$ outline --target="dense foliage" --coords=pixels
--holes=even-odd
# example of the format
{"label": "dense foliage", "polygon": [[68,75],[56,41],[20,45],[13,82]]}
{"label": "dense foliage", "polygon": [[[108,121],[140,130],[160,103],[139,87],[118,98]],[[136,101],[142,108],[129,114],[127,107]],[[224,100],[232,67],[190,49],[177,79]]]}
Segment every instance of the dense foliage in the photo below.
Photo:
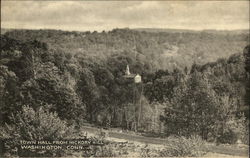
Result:
{"label": "dense foliage", "polygon": [[[98,135],[90,137],[85,133],[83,134],[79,131],[75,130],[73,126],[69,126],[66,122],[61,120],[57,115],[57,113],[52,113],[45,109],[47,108],[42,107],[36,110],[28,106],[23,106],[22,110],[15,116],[10,117],[13,119],[13,124],[9,125],[7,124],[3,127],[1,127],[0,135],[1,147],[1,151],[0,156],[3,157],[63,157],[67,156],[74,157],[76,154],[85,157],[112,157],[124,155],[128,154],[128,146],[117,143],[106,141],[102,138],[98,137]],[[27,145],[20,143],[23,141],[47,141],[51,142],[56,141],[71,140],[74,138],[87,139],[90,143],[90,151],[79,151],[67,148],[52,150],[53,145],[46,145],[52,148],[36,149],[22,149],[21,145],[22,146],[26,146],[30,144],[28,142]],[[102,146],[91,145],[98,141],[104,142]]]}
{"label": "dense foliage", "polygon": [[45,156],[62,156],[66,153],[60,149],[55,152],[49,150],[44,150],[39,152],[35,150],[34,151],[24,150],[20,150],[20,141],[27,140],[25,141],[40,140],[61,140],[66,138],[72,136],[73,132],[73,128],[68,126],[66,122],[59,119],[56,113],[51,113],[42,107],[36,111],[32,108],[28,106],[23,106],[22,111],[18,112],[16,116],[12,116],[13,124],[11,125],[5,125],[5,128],[2,128],[0,135],[1,142],[3,139],[5,148],[2,148],[3,152],[1,152],[2,156],[12,156],[31,157],[36,156],[34,157]]}
{"label": "dense foliage", "polygon": [[[244,56],[241,52],[246,45],[248,34],[220,34],[204,32],[166,33],[157,33],[141,32],[125,29],[116,29],[112,31],[99,33],[95,32],[69,32],[49,30],[21,30],[11,31],[1,36],[0,73],[0,82],[1,124],[8,123],[14,123],[9,117],[12,113],[15,117],[25,104],[36,110],[43,106],[50,112],[57,112],[60,119],[79,126],[84,122],[89,122],[97,125],[109,127],[121,127],[125,129],[167,135],[176,135],[185,136],[198,135],[207,140],[218,141],[225,143],[233,143],[242,138],[247,129],[245,117],[249,118],[248,108],[249,104],[249,46],[244,49]],[[132,73],[142,75],[142,83],[134,84],[123,77],[126,65],[129,65]],[[234,139],[232,141],[224,142],[230,138]],[[217,57],[230,57],[227,59]]]}

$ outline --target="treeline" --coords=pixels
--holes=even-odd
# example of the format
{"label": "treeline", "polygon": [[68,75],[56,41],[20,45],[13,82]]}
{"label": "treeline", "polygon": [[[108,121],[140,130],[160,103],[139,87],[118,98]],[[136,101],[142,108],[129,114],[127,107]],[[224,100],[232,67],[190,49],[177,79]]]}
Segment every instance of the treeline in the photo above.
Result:
{"label": "treeline", "polygon": [[[208,63],[204,65],[192,64],[191,68],[186,67],[182,69],[174,66],[172,70],[158,70],[149,60],[142,58],[134,57],[135,52],[125,49],[115,50],[104,58],[101,56],[96,56],[86,53],[71,53],[59,48],[51,47],[50,42],[44,43],[37,40],[32,41],[12,39],[5,35],[1,35],[0,95],[1,107],[1,124],[10,123],[9,115],[14,114],[25,105],[29,105],[34,109],[38,109],[42,106],[52,112],[57,112],[60,118],[67,121],[72,124],[76,124],[80,126],[82,122],[89,122],[98,125],[109,127],[121,127],[125,129],[146,132],[160,133],[166,135],[182,135],[187,136],[196,134],[202,136],[203,139],[234,143],[239,139],[247,138],[245,132],[247,132],[245,116],[249,117],[248,111],[249,101],[246,93],[249,89],[249,71],[247,74],[249,61],[249,46],[245,48],[244,57],[242,53],[233,55],[226,59],[220,59],[215,62]],[[123,77],[126,65],[129,65],[132,73],[138,73],[142,75],[142,83],[138,84],[134,84],[129,82]],[[98,33],[92,33],[91,36],[99,40]],[[119,35],[129,36],[133,34],[124,33]],[[129,45],[128,41],[120,45]],[[113,30],[113,34],[121,30]],[[120,41],[113,39],[109,41]],[[44,33],[39,36],[43,37]],[[150,34],[144,33],[149,36]]]}

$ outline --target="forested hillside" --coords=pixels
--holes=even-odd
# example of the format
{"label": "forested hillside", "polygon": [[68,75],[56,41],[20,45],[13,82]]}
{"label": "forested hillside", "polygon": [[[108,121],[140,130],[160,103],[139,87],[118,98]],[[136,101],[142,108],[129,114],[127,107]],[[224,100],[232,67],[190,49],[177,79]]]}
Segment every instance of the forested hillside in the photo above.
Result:
{"label": "forested hillside", "polygon": [[[204,140],[226,143],[235,143],[238,139],[247,140],[246,120],[245,116],[249,117],[248,111],[249,101],[249,74],[248,70],[249,64],[249,45],[247,48],[247,34],[230,35],[212,34],[202,32],[196,33],[154,33],[140,32],[124,29],[116,29],[112,31],[99,33],[95,32],[68,32],[49,30],[39,30],[35,31],[23,30],[11,31],[1,36],[0,73],[1,124],[8,123],[13,123],[9,116],[14,115],[25,105],[29,105],[35,110],[43,107],[51,112],[57,112],[60,119],[79,126],[85,121],[102,127],[121,127],[125,129],[143,132],[151,132],[166,135],[179,135],[183,136],[200,135]],[[128,82],[123,76],[128,64],[132,73],[138,73],[142,75],[142,83],[136,84]]]}
{"label": "forested hillside", "polygon": [[12,30],[6,33],[6,36],[23,41],[31,41],[35,40],[47,43],[50,50],[60,50],[72,54],[83,54],[100,58],[101,60],[106,59],[111,55],[118,54],[130,53],[130,56],[141,62],[143,66],[153,70],[164,69],[172,70],[176,67],[179,68],[190,67],[195,62],[198,64],[204,64],[208,62],[212,62],[222,57],[228,57],[233,54],[242,52],[242,48],[247,45],[249,34],[247,31],[205,31],[159,30],[155,32],[149,32],[150,29],[144,29],[147,31],[141,31],[126,29],[116,29],[106,32],[104,31],[100,33],[96,32],[72,32],[52,30]]}

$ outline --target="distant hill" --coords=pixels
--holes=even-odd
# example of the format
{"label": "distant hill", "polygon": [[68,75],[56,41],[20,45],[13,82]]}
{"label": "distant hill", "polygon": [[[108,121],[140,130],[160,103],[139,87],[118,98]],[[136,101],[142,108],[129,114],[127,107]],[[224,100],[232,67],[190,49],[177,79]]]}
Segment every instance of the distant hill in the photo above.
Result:
{"label": "distant hill", "polygon": [[199,31],[184,29],[172,29],[158,28],[134,28],[136,29],[132,29],[138,31],[153,32],[155,33],[162,32],[174,33],[178,33],[182,32],[183,34],[183,32],[187,33],[188,32],[190,33],[201,32]]}
{"label": "distant hill", "polygon": [[195,62],[199,64],[203,64],[215,61],[219,58],[228,57],[233,54],[242,52],[243,48],[248,44],[249,34],[247,30],[225,31],[208,30],[200,31],[169,29],[137,28],[139,29],[116,29],[106,32],[85,32],[53,30],[10,30],[5,33],[6,36],[23,41],[30,41],[35,40],[47,43],[49,47],[49,49],[58,50],[75,54],[79,53],[98,58],[104,59],[113,54],[122,54],[126,52],[138,60],[143,62],[145,61],[149,61],[154,69],[172,69],[175,67],[184,68],[185,66],[190,67]]}
{"label": "distant hill", "polygon": [[198,33],[202,32],[218,34],[245,34],[249,33],[249,30],[245,29],[237,30],[211,30],[213,29],[209,30],[196,30],[180,29],[174,29],[158,28],[136,28],[132,30],[140,31],[151,32],[157,33],[161,32],[176,33]]}
{"label": "distant hill", "polygon": [[1,28],[1,34],[4,34],[9,31],[13,30],[14,29]]}

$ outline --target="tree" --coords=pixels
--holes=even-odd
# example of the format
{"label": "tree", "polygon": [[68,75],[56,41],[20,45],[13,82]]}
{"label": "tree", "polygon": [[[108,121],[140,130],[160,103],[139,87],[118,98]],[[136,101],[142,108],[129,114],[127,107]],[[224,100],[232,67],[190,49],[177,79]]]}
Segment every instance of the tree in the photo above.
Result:
{"label": "tree", "polygon": [[80,72],[80,79],[77,84],[77,88],[76,90],[79,95],[80,96],[82,101],[86,106],[86,112],[88,115],[88,120],[92,122],[93,122],[95,118],[94,115],[95,113],[98,109],[98,105],[96,101],[98,100],[99,96],[99,92],[95,82],[94,76],[92,72],[86,68],[83,68]]}
{"label": "tree", "polygon": [[[165,114],[167,128],[170,129],[173,127],[177,130],[171,130],[178,132],[177,134],[188,136],[195,134],[201,135],[203,139],[207,139],[208,134],[211,130],[216,120],[217,114],[217,106],[215,98],[214,93],[210,88],[210,86],[205,76],[195,71],[186,82],[174,89],[174,96],[170,102],[169,106],[166,110],[166,116]],[[167,131],[170,132],[172,131]]]}
{"label": "tree", "polygon": [[[245,62],[245,69],[247,73],[246,89],[246,93],[245,97],[246,103],[249,107],[250,103],[250,45],[249,45],[245,47],[243,54],[244,54]],[[248,112],[248,116],[249,118],[249,114]]]}
{"label": "tree", "polygon": [[15,113],[22,107],[19,105],[20,101],[18,97],[19,95],[18,78],[14,72],[8,70],[8,69],[6,66],[0,65],[0,107],[1,114],[0,116],[1,124],[8,122],[10,122],[9,116],[11,113]]}

